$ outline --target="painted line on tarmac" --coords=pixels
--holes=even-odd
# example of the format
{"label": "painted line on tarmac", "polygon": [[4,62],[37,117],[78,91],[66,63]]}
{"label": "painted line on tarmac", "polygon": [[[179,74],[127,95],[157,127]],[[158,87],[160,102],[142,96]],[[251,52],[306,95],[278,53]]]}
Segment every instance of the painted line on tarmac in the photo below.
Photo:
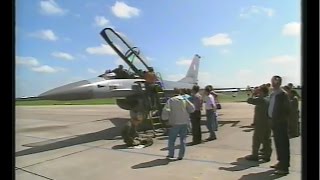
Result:
{"label": "painted line on tarmac", "polygon": [[26,172],[30,174],[32,174],[36,176],[37,176],[50,180],[55,180],[53,179],[42,175],[29,171],[22,168],[16,167],[16,170],[20,170]]}

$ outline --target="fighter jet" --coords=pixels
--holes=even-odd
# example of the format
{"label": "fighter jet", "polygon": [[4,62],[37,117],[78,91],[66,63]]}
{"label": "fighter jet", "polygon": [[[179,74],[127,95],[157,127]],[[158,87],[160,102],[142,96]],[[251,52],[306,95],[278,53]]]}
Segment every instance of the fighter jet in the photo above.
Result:
{"label": "fighter jet", "polygon": [[[105,98],[115,98],[118,106],[123,109],[130,110],[135,107],[143,95],[145,94],[144,89],[144,84],[145,80],[142,73],[154,69],[146,64],[147,60],[141,53],[139,48],[130,45],[129,43],[122,35],[111,28],[105,28],[99,33],[108,44],[119,56],[124,62],[128,65],[129,69],[124,69],[121,67],[112,71],[111,70],[94,78],[80,81],[69,84],[50,90],[39,95],[39,98],[45,100],[79,100]],[[197,53],[193,59],[187,72],[184,78],[178,81],[174,81],[162,80],[161,75],[158,71],[157,75],[159,81],[158,83],[162,86],[165,96],[171,96],[174,89],[177,88],[190,88],[198,82],[198,74],[200,61],[200,57]]]}

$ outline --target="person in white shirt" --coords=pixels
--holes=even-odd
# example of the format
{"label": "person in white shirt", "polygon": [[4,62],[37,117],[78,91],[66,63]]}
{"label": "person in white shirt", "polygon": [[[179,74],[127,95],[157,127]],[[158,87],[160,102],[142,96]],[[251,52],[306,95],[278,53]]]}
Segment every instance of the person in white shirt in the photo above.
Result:
{"label": "person in white shirt", "polygon": [[206,94],[205,101],[206,114],[207,120],[207,127],[209,131],[210,135],[206,140],[209,141],[217,139],[215,132],[217,130],[217,126],[216,113],[215,115],[216,109],[216,105],[214,99],[214,97],[210,94],[211,90],[209,87],[206,87],[205,90],[205,96]]}

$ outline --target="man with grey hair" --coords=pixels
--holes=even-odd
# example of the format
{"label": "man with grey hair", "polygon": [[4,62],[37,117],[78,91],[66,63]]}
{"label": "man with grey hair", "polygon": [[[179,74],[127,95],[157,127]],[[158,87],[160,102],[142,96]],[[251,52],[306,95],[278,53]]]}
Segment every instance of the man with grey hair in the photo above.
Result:
{"label": "man with grey hair", "polygon": [[168,124],[172,127],[169,130],[168,148],[169,150],[167,158],[170,159],[174,158],[174,146],[176,139],[179,134],[180,137],[180,148],[178,158],[178,160],[182,160],[185,154],[186,142],[188,124],[190,123],[190,118],[189,120],[190,113],[193,113],[195,109],[194,105],[187,99],[181,96],[179,92],[175,92],[175,96],[169,99],[164,107],[162,111],[162,115],[161,116],[162,120],[168,120]]}

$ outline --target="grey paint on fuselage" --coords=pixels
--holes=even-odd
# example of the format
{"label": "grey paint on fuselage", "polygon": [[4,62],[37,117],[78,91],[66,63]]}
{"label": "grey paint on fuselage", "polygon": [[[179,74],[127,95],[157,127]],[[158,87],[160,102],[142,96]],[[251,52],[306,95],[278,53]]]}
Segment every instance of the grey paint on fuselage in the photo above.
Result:
{"label": "grey paint on fuselage", "polygon": [[[46,92],[39,95],[39,99],[54,100],[84,100],[88,99],[111,98],[124,98],[130,96],[137,95],[143,93],[141,90],[133,89],[133,86],[138,84],[135,82],[144,82],[144,79],[106,79],[102,77],[97,77],[91,79],[80,81],[59,87]],[[169,81],[164,80],[163,83],[165,91],[171,91],[175,88],[190,88],[194,85],[188,83]]]}

